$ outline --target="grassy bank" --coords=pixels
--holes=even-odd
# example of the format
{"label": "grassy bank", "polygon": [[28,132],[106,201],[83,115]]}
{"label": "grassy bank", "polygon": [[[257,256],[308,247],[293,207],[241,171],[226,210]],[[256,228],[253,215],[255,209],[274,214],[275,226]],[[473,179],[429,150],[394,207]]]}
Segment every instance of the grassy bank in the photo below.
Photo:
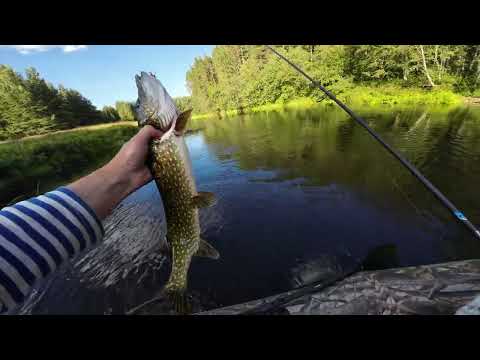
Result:
{"label": "grassy bank", "polygon": [[400,106],[407,106],[424,105],[439,106],[458,105],[462,103],[462,96],[450,90],[441,88],[430,90],[403,88],[395,86],[370,87],[358,86],[350,89],[340,96],[346,103],[373,106],[383,105]]}
{"label": "grassy bank", "polygon": [[[443,89],[428,90],[414,89],[408,89],[397,87],[375,87],[357,86],[346,90],[337,97],[342,101],[353,106],[396,106],[394,107],[423,105],[430,106],[452,106],[459,105],[463,102],[463,97],[449,90]],[[242,113],[250,113],[274,111],[285,109],[314,107],[319,105],[318,100],[311,98],[298,98],[285,103],[280,102],[249,108],[244,108]],[[221,110],[220,116],[233,116],[241,114],[242,111],[235,109],[233,110]],[[197,119],[207,118],[220,115],[217,112],[202,114],[196,114],[191,117]],[[333,101],[329,99],[325,99],[320,104],[327,106],[333,105]]]}
{"label": "grassy bank", "polygon": [[27,138],[23,140],[0,144],[0,205],[4,205],[20,194],[27,196],[46,191],[63,182],[68,182],[85,174],[100,166],[107,161],[119,150],[123,143],[129,139],[136,133],[138,128],[129,123],[124,124],[116,124],[100,125],[58,133],[46,135],[36,138]]}
{"label": "grassy bank", "polygon": [[10,140],[6,140],[0,141],[0,145],[5,144],[18,142],[36,139],[47,137],[50,139],[54,139],[51,137],[66,133],[79,132],[86,131],[90,131],[120,126],[132,126],[136,127],[138,123],[131,121],[123,121],[121,122],[109,123],[93,125],[79,127],[71,129],[61,130],[43,134],[29,136],[18,139]]}

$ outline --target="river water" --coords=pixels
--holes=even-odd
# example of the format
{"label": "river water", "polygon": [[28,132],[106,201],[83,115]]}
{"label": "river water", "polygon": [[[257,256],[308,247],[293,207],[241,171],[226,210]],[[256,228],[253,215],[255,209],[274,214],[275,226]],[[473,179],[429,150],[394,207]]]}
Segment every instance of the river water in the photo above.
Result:
{"label": "river water", "polygon": [[[199,191],[213,191],[218,197],[217,206],[200,211],[204,237],[222,254],[219,260],[195,258],[190,268],[189,289],[198,305],[197,310],[229,305],[275,294],[292,288],[292,268],[326,254],[347,254],[361,260],[373,247],[391,244],[396,250],[397,266],[416,265],[480,257],[480,245],[422,185],[369,135],[343,112],[335,107],[322,107],[316,109],[261,113],[225,118],[192,121],[191,128],[199,129],[186,137]],[[38,314],[120,314],[155,295],[168,278],[170,261],[157,250],[165,232],[161,199],[154,184],[150,183],[128,197],[105,222],[106,236],[103,244],[78,258],[39,286],[20,312]],[[480,225],[480,108],[459,107],[452,109],[377,109],[356,109],[379,134],[410,161],[458,207],[475,224]]]}

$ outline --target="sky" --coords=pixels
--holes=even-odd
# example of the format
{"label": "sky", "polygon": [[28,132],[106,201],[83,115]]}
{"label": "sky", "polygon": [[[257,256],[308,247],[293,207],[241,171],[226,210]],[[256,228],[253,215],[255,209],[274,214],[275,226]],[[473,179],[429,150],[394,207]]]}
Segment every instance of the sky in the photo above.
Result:
{"label": "sky", "polygon": [[29,67],[34,67],[39,72],[41,77],[57,86],[60,84],[78,91],[100,109],[106,105],[113,105],[117,100],[135,101],[137,97],[137,91],[134,76],[141,71],[153,72],[160,80],[172,97],[188,95],[185,77],[195,57],[210,55],[214,45],[118,45],[114,46],[106,45],[13,45],[5,46],[0,44],[0,64],[10,65],[15,71],[22,73]]}

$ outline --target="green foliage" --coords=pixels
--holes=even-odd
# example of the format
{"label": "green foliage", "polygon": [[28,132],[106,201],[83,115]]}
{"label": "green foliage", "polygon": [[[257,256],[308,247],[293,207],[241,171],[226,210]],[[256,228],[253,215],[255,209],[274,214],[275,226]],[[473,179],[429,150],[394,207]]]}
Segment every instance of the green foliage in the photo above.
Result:
{"label": "green foliage", "polygon": [[346,56],[345,73],[351,75],[355,81],[377,81],[397,79],[402,79],[407,82],[411,76],[417,77],[420,71],[418,54],[414,46],[399,46],[377,45],[363,45],[359,46],[347,46],[345,50]]}
{"label": "green foliage", "polygon": [[206,57],[204,58],[196,58],[195,57],[193,67],[186,73],[187,85],[192,95],[192,105],[194,110],[198,112],[205,112],[214,109],[218,100],[218,94],[217,85],[218,81],[214,70],[214,66],[211,57]]}
{"label": "green foliage", "polygon": [[136,117],[134,109],[134,104],[129,102],[121,101],[117,101],[115,105],[116,110],[119,116],[121,121],[135,121]]}
{"label": "green foliage", "polygon": [[35,134],[40,134],[55,130],[74,128],[78,126],[96,124],[103,121],[102,113],[95,108],[88,99],[84,98],[79,92],[59,86],[58,89],[40,77],[39,73],[33,68],[27,69],[25,77],[18,73],[14,72],[12,68],[0,64],[0,140],[22,137]]}
{"label": "green foliage", "polygon": [[465,47],[464,58],[464,63],[461,72],[461,78],[455,85],[458,90],[466,92],[470,94],[474,94],[480,87],[480,45],[470,45]]}
{"label": "green foliage", "polygon": [[461,101],[461,97],[451,91],[439,89],[429,91],[413,88],[405,88],[390,85],[390,86],[375,87],[357,86],[345,92],[344,99],[346,102],[361,105],[376,106],[381,105],[400,106],[423,105],[458,105]]}
{"label": "green foliage", "polygon": [[[452,91],[475,93],[480,87],[480,46],[444,45],[362,45],[348,46],[318,45],[279,45],[274,47],[295,63],[337,95],[351,97],[357,94],[363,97],[362,102],[375,103],[408,103],[407,97],[411,95],[410,100],[429,104],[454,103],[459,101]],[[305,79],[287,64],[280,60],[263,46],[225,45],[214,47],[212,55],[196,59],[187,74],[187,82],[191,95],[191,103],[195,113],[217,112],[221,109],[257,108],[269,104],[285,104],[297,99],[308,98],[318,101],[323,101],[323,93],[319,90],[311,87]],[[430,93],[421,89],[433,87],[435,91]],[[414,92],[410,93],[401,92],[402,88],[408,88]],[[376,87],[386,87],[385,91],[371,90]],[[371,95],[365,96],[365,88],[370,88]],[[373,96],[380,96],[377,100],[373,101]],[[405,98],[395,100],[396,96]],[[361,91],[354,91],[360,86]],[[390,93],[398,90],[397,94]]]}
{"label": "green foliage", "polygon": [[177,97],[172,100],[174,100],[177,107],[181,112],[192,109],[192,100],[191,96],[186,96],[184,97]]}
{"label": "green foliage", "polygon": [[48,135],[35,139],[29,139],[0,144],[0,205],[2,207],[18,194],[32,195],[36,192],[38,185],[41,192],[51,190],[58,183],[51,183],[52,179],[61,179],[66,182],[82,176],[107,162],[120,148],[130,138],[139,130],[136,126],[124,125],[114,125],[106,128],[92,129],[81,129],[74,131]]}
{"label": "green foliage", "polygon": [[120,116],[118,112],[114,107],[108,106],[104,106],[102,110],[102,114],[105,122],[113,122],[118,121],[120,120]]}

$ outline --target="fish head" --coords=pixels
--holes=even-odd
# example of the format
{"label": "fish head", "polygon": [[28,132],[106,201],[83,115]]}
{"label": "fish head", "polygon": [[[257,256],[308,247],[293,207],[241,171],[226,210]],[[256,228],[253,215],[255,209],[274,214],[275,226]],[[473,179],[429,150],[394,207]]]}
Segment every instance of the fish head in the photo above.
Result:
{"label": "fish head", "polygon": [[151,125],[160,130],[166,132],[170,129],[175,126],[175,122],[178,118],[179,112],[173,100],[159,80],[152,74],[141,71],[140,75],[135,75],[135,78],[138,91],[138,97],[135,108],[139,126]]}

